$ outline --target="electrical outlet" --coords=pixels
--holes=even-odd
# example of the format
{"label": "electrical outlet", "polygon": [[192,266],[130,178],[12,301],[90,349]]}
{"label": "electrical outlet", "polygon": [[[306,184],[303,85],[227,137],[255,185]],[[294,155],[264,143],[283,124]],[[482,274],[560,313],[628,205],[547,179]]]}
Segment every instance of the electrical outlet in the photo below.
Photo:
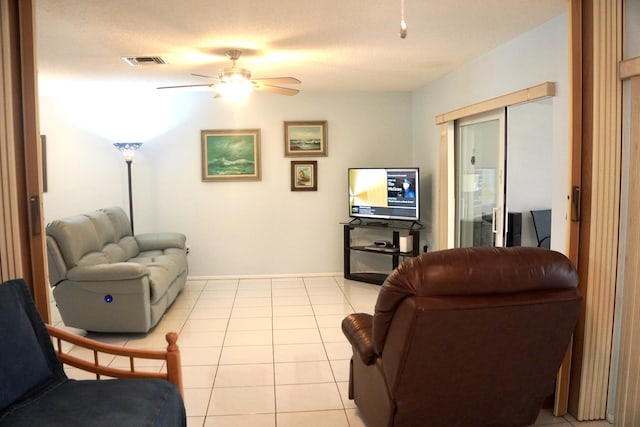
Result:
{"label": "electrical outlet", "polygon": [[189,255],[190,253],[190,247],[188,244],[186,247],[186,255]]}

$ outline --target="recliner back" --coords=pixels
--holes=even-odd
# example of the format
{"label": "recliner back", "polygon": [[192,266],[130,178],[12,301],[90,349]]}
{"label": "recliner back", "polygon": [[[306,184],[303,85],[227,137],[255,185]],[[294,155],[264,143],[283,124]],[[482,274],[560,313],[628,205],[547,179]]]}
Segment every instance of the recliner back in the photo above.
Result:
{"label": "recliner back", "polygon": [[373,337],[377,352],[382,352],[390,324],[397,306],[406,298],[412,296],[477,296],[560,289],[576,289],[578,282],[578,275],[572,264],[563,254],[543,249],[522,247],[504,248],[485,248],[463,248],[438,251],[422,255],[403,263],[387,277],[381,288],[376,304],[373,322]]}
{"label": "recliner back", "polygon": [[[433,425],[460,426],[492,425],[499,419],[507,425],[525,424],[535,419],[544,399],[553,393],[556,372],[562,360],[580,310],[581,296],[577,288],[578,278],[574,267],[562,254],[539,248],[469,249],[449,253],[442,251],[419,257],[400,266],[382,286],[374,314],[372,335],[389,390],[397,408],[392,425],[405,426],[420,425],[426,414],[434,414]],[[500,265],[496,265],[495,252],[500,252]]]}

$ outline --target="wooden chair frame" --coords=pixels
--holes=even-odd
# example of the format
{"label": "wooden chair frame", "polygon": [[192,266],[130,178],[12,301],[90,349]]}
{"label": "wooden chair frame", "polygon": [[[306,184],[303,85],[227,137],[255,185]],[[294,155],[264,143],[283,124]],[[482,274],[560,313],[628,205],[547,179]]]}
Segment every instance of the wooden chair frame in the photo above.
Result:
{"label": "wooden chair frame", "polygon": [[[46,327],[53,341],[56,354],[61,363],[77,368],[84,371],[94,373],[99,380],[101,376],[117,378],[156,378],[168,380],[176,385],[184,397],[181,370],[180,352],[177,342],[177,335],[174,331],[167,333],[165,337],[168,344],[166,351],[156,350],[131,349],[99,342],[85,337],[79,336],[46,323]],[[125,357],[129,358],[129,369],[115,368],[100,364],[100,354],[106,354]],[[154,372],[136,369],[135,359],[160,360],[165,362],[166,372]],[[87,349],[93,352],[93,362],[73,356],[63,350],[63,343],[67,343],[73,346]]]}

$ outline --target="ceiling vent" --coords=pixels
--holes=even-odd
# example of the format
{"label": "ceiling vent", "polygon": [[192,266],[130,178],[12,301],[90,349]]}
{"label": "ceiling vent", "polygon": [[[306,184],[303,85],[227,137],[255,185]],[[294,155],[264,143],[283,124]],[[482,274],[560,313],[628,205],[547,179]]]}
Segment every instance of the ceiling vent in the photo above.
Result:
{"label": "ceiling vent", "polygon": [[156,65],[165,64],[167,63],[162,57],[158,56],[139,56],[135,57],[123,57],[122,59],[127,63],[132,66]]}

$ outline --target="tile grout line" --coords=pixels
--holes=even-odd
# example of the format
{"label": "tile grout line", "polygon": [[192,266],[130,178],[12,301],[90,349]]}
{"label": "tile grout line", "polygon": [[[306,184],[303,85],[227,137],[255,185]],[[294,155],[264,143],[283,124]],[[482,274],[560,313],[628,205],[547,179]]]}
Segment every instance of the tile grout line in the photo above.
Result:
{"label": "tile grout line", "polygon": [[[220,353],[216,365],[216,370],[211,387],[211,391],[207,405],[205,413],[205,425],[209,414],[209,410],[214,393],[216,380],[218,377],[221,359],[223,353],[228,330],[231,318],[232,317],[239,288],[240,280],[236,278],[235,285],[235,290],[233,300],[230,311],[227,317],[227,321],[220,349]],[[204,293],[204,287],[203,290]]]}
{"label": "tile grout line", "polygon": [[272,361],[273,383],[273,391],[274,413],[274,426],[277,427],[278,425],[278,418],[277,416],[278,412],[277,393],[276,384],[275,347],[274,309],[273,298],[273,280],[271,277],[270,282],[271,310],[271,340]]}
{"label": "tile grout line", "polygon": [[[340,399],[340,403],[342,407],[342,411],[349,426],[351,425],[344,402],[341,395],[340,390],[336,376],[327,350],[325,341],[321,333],[320,328],[317,317],[316,311],[310,297],[308,293],[308,289],[303,277],[303,283],[304,283],[307,294],[316,325],[327,361],[330,370],[334,381],[334,385],[337,391],[338,395]],[[340,290],[345,298],[346,296],[335,279],[332,276],[334,283]],[[349,304],[353,311],[353,307],[349,299]]]}
{"label": "tile grout line", "polygon": [[[344,286],[342,286],[336,281],[337,285],[345,299],[348,301],[352,311],[352,313],[356,311],[351,300],[345,293],[344,290]],[[338,386],[338,391],[340,395],[342,402],[344,413],[347,420],[347,424],[351,427],[351,421],[349,417],[347,412],[347,408],[344,403],[342,396],[340,393],[339,387]],[[338,381],[336,379],[336,386],[338,385]],[[342,329],[340,326],[340,330],[342,331]],[[333,373],[333,368],[332,371]],[[335,375],[334,378],[335,380]],[[348,393],[348,388],[347,391]],[[348,400],[348,395],[347,398]],[[343,284],[344,285],[344,281]]]}

